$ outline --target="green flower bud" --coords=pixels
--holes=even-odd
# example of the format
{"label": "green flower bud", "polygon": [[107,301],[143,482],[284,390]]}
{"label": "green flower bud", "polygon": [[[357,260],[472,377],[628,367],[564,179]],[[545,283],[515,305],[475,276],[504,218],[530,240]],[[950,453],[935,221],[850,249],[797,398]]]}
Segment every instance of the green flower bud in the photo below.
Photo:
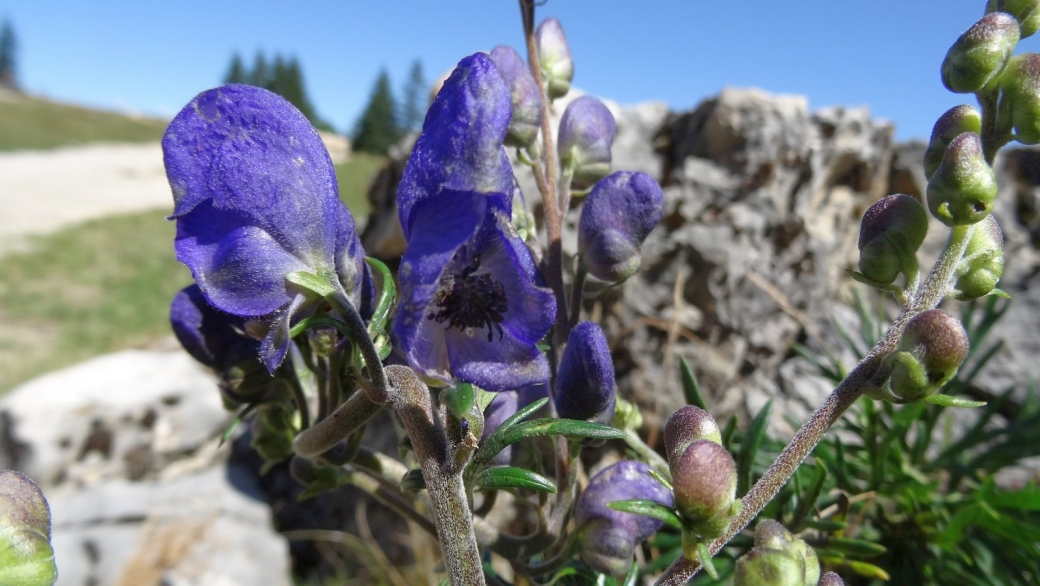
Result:
{"label": "green flower bud", "polygon": [[991,215],[976,225],[964,254],[956,270],[955,298],[963,301],[975,299],[990,294],[1002,276],[1004,255],[1004,241],[1002,232],[995,218]]}
{"label": "green flower bud", "polygon": [[568,44],[561,25],[555,18],[547,18],[540,23],[535,32],[535,38],[540,69],[544,78],[543,83],[547,84],[547,94],[550,99],[555,99],[567,95],[574,73],[574,67]]}
{"label": "green flower bud", "polygon": [[803,569],[804,584],[815,585],[820,576],[820,570],[818,557],[814,549],[803,540],[789,532],[783,525],[774,520],[768,519],[759,522],[755,529],[755,546],[779,550],[786,552],[799,562]]}
{"label": "green flower bud", "polygon": [[986,13],[997,12],[1003,12],[1008,13],[1015,17],[1020,26],[1020,38],[1024,39],[1036,33],[1040,26],[1040,0],[987,0]]}
{"label": "green flower bud", "polygon": [[916,253],[923,242],[927,231],[928,218],[923,206],[914,198],[900,193],[880,199],[868,208],[862,219],[858,247],[860,251],[859,267],[861,274],[874,281],[886,284],[892,283],[900,273],[917,269]]}
{"label": "green flower bud", "polygon": [[992,87],[998,79],[1019,40],[1020,33],[1018,22],[1012,15],[1002,12],[994,12],[986,15],[961,35],[949,50],[941,66],[942,81],[946,88],[955,93],[975,93]]}
{"label": "green flower bud", "polygon": [[1015,132],[1015,139],[1024,144],[1032,145],[1040,143],[1040,54],[1026,53],[1012,58],[1001,78],[1000,83],[1002,91],[999,114],[1003,118],[1007,118]]}
{"label": "green flower bud", "polygon": [[825,572],[821,577],[819,581],[817,586],[845,586],[844,582],[839,575],[834,572]]}
{"label": "green flower bud", "polygon": [[734,577],[734,586],[774,586],[778,585],[803,586],[816,586],[820,576],[820,568],[818,558],[815,552],[806,542],[792,534],[777,521],[767,519],[759,522],[755,530],[755,547],[737,561]]}
{"label": "green flower bud", "polygon": [[668,420],[663,431],[663,440],[669,464],[673,471],[678,458],[682,455],[690,444],[698,440],[707,440],[721,445],[721,436],[719,428],[714,419],[704,410],[692,405],[687,405],[677,410]]}
{"label": "green flower bud", "polygon": [[673,466],[673,488],[676,508],[686,528],[705,539],[713,539],[723,534],[735,511],[737,479],[736,465],[728,451],[720,445],[709,440],[696,440],[689,445]]}
{"label": "green flower bud", "polygon": [[49,506],[42,492],[34,482],[19,472],[11,470],[0,470],[0,585],[49,586],[55,582],[57,574],[51,542],[51,518]]}
{"label": "green flower bud", "polygon": [[943,114],[934,125],[930,140],[924,156],[924,166],[925,174],[928,179],[932,177],[939,166],[949,144],[955,137],[965,132],[973,132],[981,135],[981,115],[975,107],[968,105],[958,105]]}
{"label": "green flower bud", "polygon": [[911,319],[905,327],[897,350],[885,358],[885,364],[890,370],[889,386],[894,395],[906,401],[916,401],[935,393],[954,376],[967,355],[969,348],[969,343],[966,332],[958,319],[938,308],[922,312]]}
{"label": "green flower bud", "polygon": [[978,134],[967,132],[959,135],[951,141],[937,170],[928,183],[927,190],[928,207],[933,215],[948,226],[967,225],[979,222],[989,215],[997,195],[996,175],[983,156],[981,138]]}
{"label": "green flower bud", "polygon": [[761,547],[755,547],[738,559],[735,568],[733,582],[734,586],[813,586],[804,580],[804,568],[795,557],[784,551]]}
{"label": "green flower bud", "polygon": [[286,405],[278,403],[267,403],[257,408],[250,428],[252,434],[251,447],[265,459],[270,462],[278,462],[286,459],[293,454],[292,444],[295,434],[295,430],[292,424],[292,413]]}

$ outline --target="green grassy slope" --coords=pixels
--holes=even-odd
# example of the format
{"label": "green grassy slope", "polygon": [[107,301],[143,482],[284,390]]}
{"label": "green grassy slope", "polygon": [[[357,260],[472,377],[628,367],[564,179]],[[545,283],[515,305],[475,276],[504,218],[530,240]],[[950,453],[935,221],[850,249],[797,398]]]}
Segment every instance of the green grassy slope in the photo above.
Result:
{"label": "green grassy slope", "polygon": [[53,102],[37,98],[21,96],[11,96],[5,93],[0,99],[0,152],[24,149],[46,149],[100,142],[142,142],[159,140],[166,126],[166,121],[148,118],[128,117],[119,113],[101,111]]}

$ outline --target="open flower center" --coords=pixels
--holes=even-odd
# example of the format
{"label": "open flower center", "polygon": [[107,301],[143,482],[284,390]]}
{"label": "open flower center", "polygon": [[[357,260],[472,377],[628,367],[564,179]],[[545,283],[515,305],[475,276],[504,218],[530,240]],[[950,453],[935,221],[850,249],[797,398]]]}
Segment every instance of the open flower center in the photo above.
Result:
{"label": "open flower center", "polygon": [[508,304],[504,286],[493,278],[490,273],[476,273],[480,266],[480,256],[476,255],[460,272],[448,272],[442,278],[434,299],[439,310],[428,313],[427,318],[443,324],[447,322],[447,328],[456,328],[464,332],[474,328],[479,329],[488,328],[487,338],[490,343],[493,339],[493,335],[496,329],[501,340],[504,334],[501,323],[508,308]]}

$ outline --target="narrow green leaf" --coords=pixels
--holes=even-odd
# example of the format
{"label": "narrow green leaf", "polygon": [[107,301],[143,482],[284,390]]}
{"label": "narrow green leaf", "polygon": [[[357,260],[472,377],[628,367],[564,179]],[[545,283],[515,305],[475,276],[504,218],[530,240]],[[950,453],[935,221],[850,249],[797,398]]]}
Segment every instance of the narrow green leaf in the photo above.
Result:
{"label": "narrow green leaf", "polygon": [[366,262],[381,276],[382,280],[379,297],[371,319],[369,325],[369,333],[374,336],[385,329],[392,304],[396,297],[396,289],[392,275],[388,267],[383,263],[377,259],[370,257],[366,257]]}
{"label": "narrow green leaf", "polygon": [[331,295],[335,293],[336,289],[329,279],[307,271],[297,271],[289,273],[285,277],[286,281],[312,292],[323,298]]}
{"label": "narrow green leaf", "polygon": [[820,519],[818,520],[806,520],[804,524],[805,528],[812,529],[826,533],[834,533],[843,530],[847,528],[847,522]]}
{"label": "narrow green leaf", "polygon": [[476,479],[476,486],[482,489],[525,488],[550,493],[556,493],[557,489],[552,481],[532,471],[516,467],[507,466],[489,468],[480,472]]}
{"label": "narrow green leaf", "polygon": [[700,390],[699,383],[694,372],[687,362],[685,358],[680,358],[680,371],[684,395],[686,403],[698,407],[707,412],[707,406]]}
{"label": "narrow green leaf", "polygon": [[349,331],[344,323],[336,319],[325,316],[313,316],[301,320],[291,327],[289,334],[290,338],[294,338],[309,329],[320,327],[328,327],[335,328],[346,337],[349,337]]}
{"label": "narrow green leaf", "polygon": [[731,450],[733,436],[736,430],[737,420],[735,415],[730,418],[721,434],[721,438],[722,446],[728,450]]}
{"label": "narrow green leaf", "polygon": [[222,446],[230,437],[239,424],[253,411],[259,406],[259,402],[242,407],[229,424],[227,428],[221,436],[218,446]]}
{"label": "narrow green leaf", "polygon": [[751,485],[751,474],[754,460],[765,438],[766,427],[772,408],[772,401],[770,399],[753,420],[742,440],[737,460],[738,478],[737,495],[744,495]]}
{"label": "narrow green leaf", "polygon": [[809,512],[812,510],[823,488],[827,475],[827,471],[821,460],[817,459],[813,479],[808,488],[805,492],[799,495],[799,501],[790,523],[793,531],[797,533],[801,530],[801,526],[808,517]]}
{"label": "narrow green leaf", "polygon": [[943,394],[936,394],[924,398],[924,401],[946,407],[975,408],[986,406],[986,402],[975,401]]}
{"label": "narrow green leaf", "polygon": [[858,575],[868,578],[876,579],[884,581],[888,581],[892,578],[885,570],[875,565],[865,562],[853,560],[844,560],[842,565]]}
{"label": "narrow green leaf", "polygon": [[682,524],[678,516],[672,508],[652,500],[646,499],[631,499],[627,500],[615,501],[607,503],[608,507],[614,510],[650,517],[661,521],[674,528],[681,529]]}
{"label": "narrow green leaf", "polygon": [[639,572],[638,563],[633,562],[625,576],[620,580],[619,586],[637,586],[638,582]]}
{"label": "narrow green leaf", "polygon": [[[830,551],[839,552],[846,557],[873,557],[884,554],[887,550],[884,546],[867,540],[846,538],[830,538],[825,541],[819,543],[822,549]],[[810,545],[816,545],[816,543],[810,542]]]}
{"label": "narrow green leaf", "polygon": [[670,491],[672,491],[673,487],[670,481],[658,471],[651,468],[648,470],[648,474]]}
{"label": "narrow green leaf", "polygon": [[590,422],[565,419],[542,418],[513,425],[508,427],[504,424],[494,433],[484,441],[474,458],[475,462],[486,463],[507,446],[526,438],[541,436],[558,435],[566,436],[571,438],[606,439],[623,439],[626,432],[609,426]]}

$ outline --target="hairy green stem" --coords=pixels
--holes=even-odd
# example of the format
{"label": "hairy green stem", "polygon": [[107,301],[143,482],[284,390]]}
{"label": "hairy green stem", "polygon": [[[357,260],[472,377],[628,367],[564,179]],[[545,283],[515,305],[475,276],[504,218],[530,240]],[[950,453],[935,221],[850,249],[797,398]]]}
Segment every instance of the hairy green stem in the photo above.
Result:
{"label": "hairy green stem", "polygon": [[452,585],[481,585],[485,584],[483,571],[461,470],[457,469],[457,463],[453,462],[443,429],[437,423],[428,389],[410,368],[396,365],[385,368],[386,376],[395,392],[390,394],[388,405],[399,417],[410,438],[425,481],[444,559]]}
{"label": "hairy green stem", "polygon": [[378,412],[381,406],[372,402],[364,393],[357,392],[328,416],[297,435],[293,442],[294,452],[302,457],[313,458],[325,452],[331,448],[367,423],[370,418]]}
{"label": "hairy green stem", "polygon": [[[777,494],[819,442],[833,423],[868,389],[876,387],[881,381],[877,380],[885,357],[897,348],[905,326],[910,319],[923,311],[936,307],[947,294],[958,261],[962,258],[971,234],[972,226],[957,226],[952,229],[947,246],[927,279],[882,338],[816,410],[803,425],[767,471],[743,498],[741,511],[731,522],[724,534],[709,545],[709,551],[714,555],[753,520]],[[658,585],[684,585],[701,567],[699,562],[681,557],[670,566],[658,581]]]}
{"label": "hairy green stem", "polygon": [[373,403],[382,404],[391,400],[392,389],[388,386],[386,375],[377,351],[368,332],[367,326],[354,306],[342,289],[337,287],[336,291],[326,298],[333,306],[340,316],[350,333],[350,339],[359,347],[361,354],[364,359],[372,381],[372,385],[360,384],[361,388]]}

